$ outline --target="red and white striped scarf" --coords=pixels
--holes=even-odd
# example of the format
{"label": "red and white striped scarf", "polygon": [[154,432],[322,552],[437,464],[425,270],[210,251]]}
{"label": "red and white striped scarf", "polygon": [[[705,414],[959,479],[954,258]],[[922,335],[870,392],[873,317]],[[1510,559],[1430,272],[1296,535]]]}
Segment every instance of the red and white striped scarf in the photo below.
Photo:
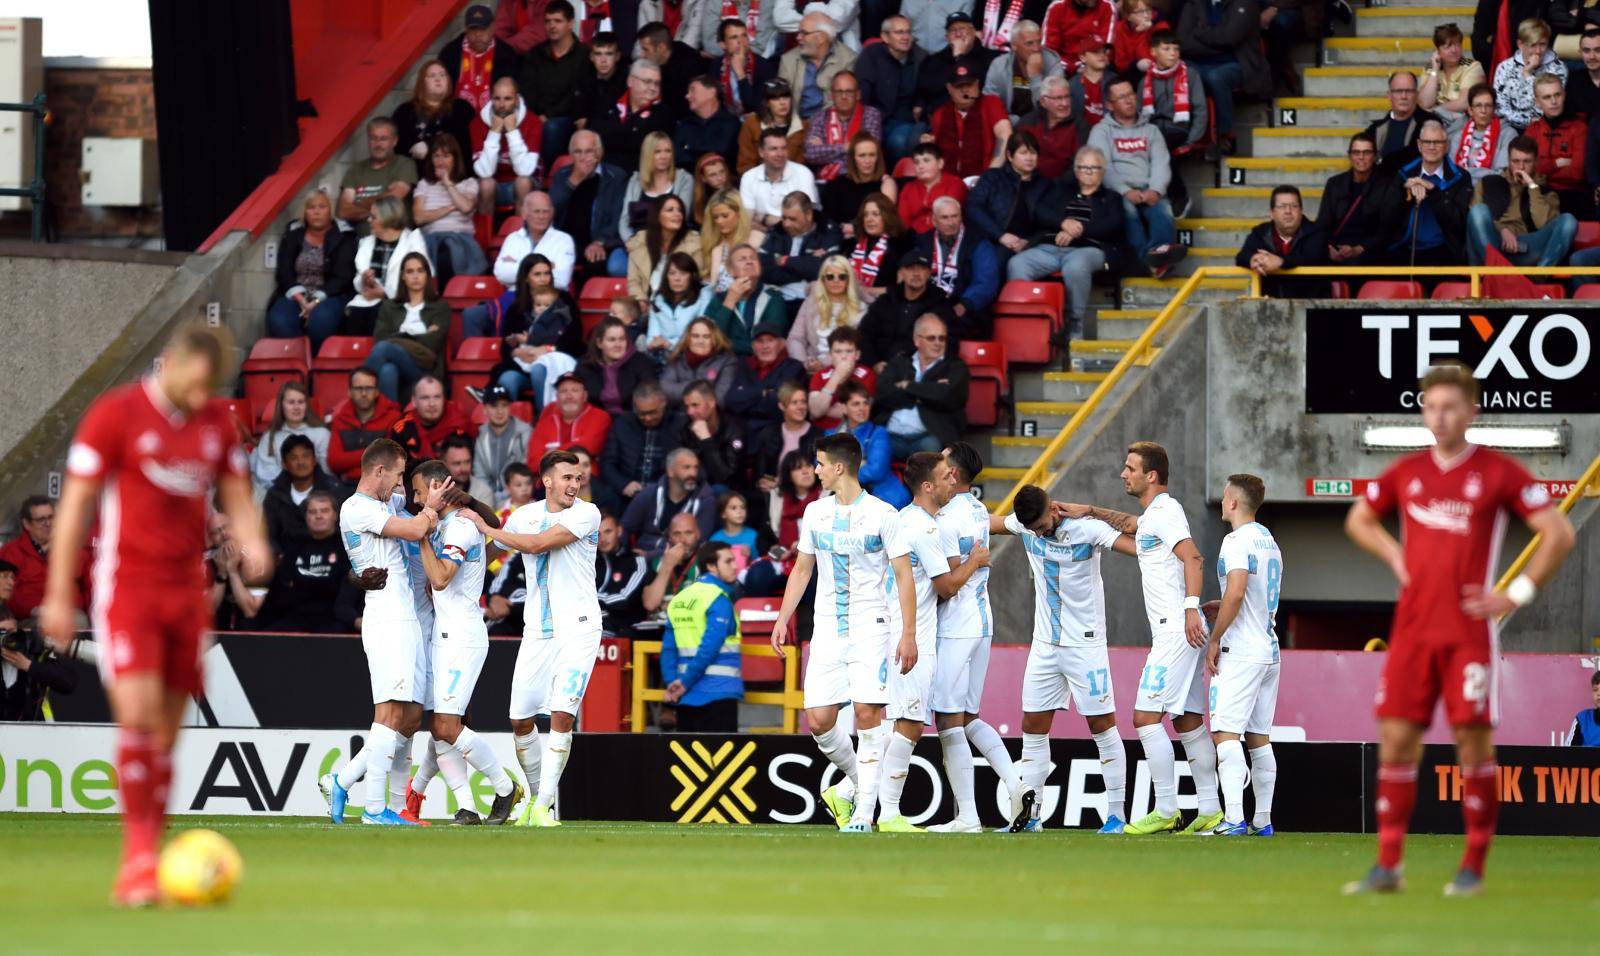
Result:
{"label": "red and white striped scarf", "polygon": [[757,29],[761,0],[751,0],[747,11],[741,18],[736,0],[722,0],[720,20],[741,20],[745,22],[750,43],[754,45]]}
{"label": "red and white striped scarf", "polygon": [[[1479,127],[1470,118],[1462,131],[1461,143],[1453,159],[1456,165],[1463,168],[1491,168],[1502,127],[1502,122],[1498,116],[1491,120],[1486,129]],[[1475,146],[1474,135],[1479,135]]]}
{"label": "red and white striped scarf", "polygon": [[1001,0],[986,0],[983,31],[980,40],[983,46],[990,49],[1003,51],[1009,49],[1009,38],[1014,27],[1020,18],[1023,0],[1012,0],[1002,17],[1000,11]]}
{"label": "red and white striped scarf", "polygon": [[[862,236],[852,248],[850,255],[851,264],[861,285],[868,287],[875,287],[877,278],[889,250],[890,244],[889,238],[885,235],[872,242],[869,237]],[[871,244],[870,249],[865,245],[869,240]]]}
{"label": "red and white striped scarf", "polygon": [[[749,111],[738,95],[738,80],[731,68],[732,57],[724,56],[721,60],[720,85],[724,104],[734,115],[740,116]],[[755,59],[753,51],[747,51],[745,62],[745,78],[753,78],[755,70]]]}
{"label": "red and white striped scarf", "polygon": [[1149,119],[1154,112],[1155,107],[1154,88],[1154,80],[1158,78],[1165,79],[1171,77],[1174,115],[1173,120],[1178,124],[1189,122],[1191,112],[1190,84],[1187,65],[1180,59],[1171,69],[1163,70],[1153,64],[1146,74],[1142,86],[1141,119]]}
{"label": "red and white striped scarf", "polygon": [[[865,108],[858,103],[847,128],[839,119],[837,110],[831,108],[824,111],[824,144],[829,145],[847,145],[860,129]],[[845,167],[842,161],[828,163],[818,173],[816,178],[820,182],[829,182],[843,173]]]}

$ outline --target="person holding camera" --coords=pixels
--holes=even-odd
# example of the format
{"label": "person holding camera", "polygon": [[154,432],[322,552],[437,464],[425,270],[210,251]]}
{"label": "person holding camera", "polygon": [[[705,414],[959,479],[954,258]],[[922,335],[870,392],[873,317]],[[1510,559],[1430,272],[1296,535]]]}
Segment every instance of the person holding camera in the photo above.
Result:
{"label": "person holding camera", "polygon": [[[35,722],[50,718],[49,693],[72,694],[79,683],[76,665],[52,652],[35,631],[19,629],[15,614],[0,605],[0,721]],[[81,638],[73,641],[74,651],[81,642]]]}

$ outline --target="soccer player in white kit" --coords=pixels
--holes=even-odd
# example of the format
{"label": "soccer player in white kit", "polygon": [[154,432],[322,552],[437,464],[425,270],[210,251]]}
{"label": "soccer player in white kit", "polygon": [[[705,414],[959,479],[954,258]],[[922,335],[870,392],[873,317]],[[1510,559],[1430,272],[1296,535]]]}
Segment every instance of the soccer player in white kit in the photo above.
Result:
{"label": "soccer player in white kit", "polygon": [[[579,457],[568,450],[551,450],[541,458],[540,471],[546,499],[521,506],[509,517],[503,530],[490,529],[475,512],[471,517],[480,530],[507,550],[521,552],[527,581],[524,633],[512,676],[510,715],[519,762],[535,795],[519,819],[517,825],[547,827],[561,826],[555,807],[560,778],[570,754],[576,719],[601,642],[601,619],[595,570],[601,512],[594,505],[577,497],[584,477]],[[543,707],[550,712],[550,731],[540,743],[535,718]]]}
{"label": "soccer player in white kit", "polygon": [[1153,640],[1136,696],[1134,720],[1150,768],[1156,807],[1144,817],[1125,826],[1126,834],[1143,835],[1177,829],[1179,820],[1174,749],[1162,723],[1169,712],[1186,754],[1198,794],[1199,811],[1184,832],[1205,835],[1223,819],[1217,791],[1215,748],[1204,726],[1205,674],[1201,661],[1207,637],[1199,602],[1205,568],[1181,505],[1167,493],[1169,459],[1166,450],[1154,442],[1138,441],[1128,447],[1121,474],[1126,492],[1139,500],[1145,510],[1138,518],[1108,509],[1068,506],[1068,517],[1097,517],[1123,532],[1134,534],[1146,612]]}
{"label": "soccer player in white kit", "polygon": [[[953,470],[940,453],[916,452],[907,461],[903,478],[913,493],[913,502],[899,511],[898,534],[909,551],[916,603],[915,622],[917,657],[915,666],[905,674],[892,667],[889,674],[889,703],[885,714],[894,724],[885,753],[880,790],[880,832],[917,832],[922,829],[911,824],[900,812],[900,803],[914,748],[931,713],[930,698],[936,667],[939,598],[952,597],[979,566],[979,561],[969,561],[958,569],[959,545],[956,538],[943,532],[935,516],[950,500],[954,492]],[[903,627],[898,601],[888,601],[891,635]],[[889,588],[897,588],[898,576],[891,565]]]}
{"label": "soccer player in white kit", "polygon": [[957,571],[971,563],[970,577],[939,605],[938,636],[932,704],[945,768],[958,814],[952,821],[928,828],[932,832],[981,833],[975,794],[973,750],[980,752],[1007,788],[1012,818],[1021,815],[1021,779],[999,733],[979,716],[994,627],[988,591],[990,512],[970,489],[984,465],[975,448],[964,442],[954,442],[943,451],[951,467],[955,493],[936,517],[943,533],[955,539],[960,556]]}
{"label": "soccer player in white kit", "polygon": [[[916,604],[910,551],[897,531],[899,516],[892,506],[865,492],[857,479],[863,451],[855,436],[841,432],[816,440],[817,478],[826,495],[807,506],[801,522],[796,563],[790,575],[771,639],[774,649],[782,658],[790,622],[815,569],[818,573],[813,634],[806,668],[804,698],[809,728],[821,751],[846,777],[841,783],[821,794],[842,832],[870,833],[879,795],[879,779],[889,728],[883,724],[891,666],[906,675],[917,665]],[[852,702],[860,744],[859,754],[837,721],[843,703]],[[902,624],[898,635],[891,632],[887,604],[891,595],[898,600]],[[888,568],[894,567],[893,592],[889,590]]]}
{"label": "soccer player in white kit", "polygon": [[[486,569],[484,536],[467,516],[465,504],[447,504],[432,535],[420,545],[419,558],[434,601],[431,634],[431,742],[438,768],[460,805],[453,822],[465,825],[503,825],[526,792],[506,773],[488,743],[462,722],[487,656],[488,636],[480,604]],[[488,819],[481,819],[473,808],[476,801],[469,784],[468,765],[488,779],[496,794]],[[439,460],[423,462],[412,474],[413,494],[423,497],[427,487],[451,478],[447,467]]]}
{"label": "soccer player in white kit", "polygon": [[1105,603],[1100,570],[1100,552],[1111,549],[1130,556],[1136,553],[1132,537],[1093,517],[1064,518],[1057,514],[1044,489],[1028,484],[1017,490],[1011,516],[992,516],[995,532],[1019,535],[1029,561],[1035,593],[1034,633],[1025,672],[1022,695],[1024,744],[1020,768],[1026,814],[1013,819],[1010,832],[1037,832],[1042,829],[1042,795],[1051,764],[1049,748],[1051,726],[1056,712],[1075,703],[1097,745],[1108,802],[1100,833],[1122,833],[1124,826],[1127,756],[1116,725],[1115,704],[1106,641]]}
{"label": "soccer player in white kit", "polygon": [[384,572],[384,586],[366,591],[362,623],[362,644],[367,657],[375,717],[364,749],[335,774],[327,774],[319,781],[335,824],[342,822],[349,786],[363,775],[367,777],[367,796],[363,824],[411,826],[390,805],[390,776],[399,766],[409,775],[410,738],[420,725],[423,707],[421,696],[428,682],[426,650],[418,621],[412,582],[407,572],[403,542],[424,540],[436,525],[451,482],[429,485],[420,514],[407,514],[405,496],[397,491],[405,473],[406,455],[400,445],[386,438],[374,441],[362,455],[362,474],[355,493],[341,507],[340,521],[343,543],[356,575],[375,568]]}
{"label": "soccer player in white kit", "polygon": [[[1270,531],[1255,519],[1266,494],[1263,480],[1251,474],[1236,474],[1229,476],[1221,500],[1221,515],[1234,530],[1223,539],[1217,563],[1217,573],[1223,593],[1206,650],[1207,672],[1212,675],[1210,698],[1210,726],[1217,753],[1219,779],[1224,808],[1224,822],[1213,831],[1220,836],[1272,836],[1271,807],[1278,767],[1269,741],[1280,676],[1280,647],[1273,627],[1284,575],[1282,554]],[[1247,828],[1243,813],[1243,794],[1247,773],[1241,733],[1249,750],[1249,774],[1255,799],[1255,816]]]}

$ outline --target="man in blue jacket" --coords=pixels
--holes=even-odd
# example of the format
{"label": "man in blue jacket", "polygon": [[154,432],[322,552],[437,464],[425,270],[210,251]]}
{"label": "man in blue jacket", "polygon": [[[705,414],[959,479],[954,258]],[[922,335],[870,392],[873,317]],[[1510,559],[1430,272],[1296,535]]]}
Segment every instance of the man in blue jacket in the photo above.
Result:
{"label": "man in blue jacket", "polygon": [[744,693],[741,669],[741,631],[732,598],[738,575],[735,553],[726,542],[707,542],[695,554],[701,576],[678,592],[667,605],[667,621],[660,661],[662,679],[666,686],[666,702],[677,707],[677,727],[682,732],[731,733],[738,731],[738,704]]}
{"label": "man in blue jacket", "polygon": [[1002,273],[994,246],[964,225],[962,204],[950,197],[943,197],[935,201],[933,208],[934,230],[919,240],[916,250],[929,260],[932,270],[931,282],[954,302],[949,311],[951,332],[957,340],[986,340],[990,329],[989,309],[998,297]]}
{"label": "man in blue jacket", "polygon": [[549,196],[555,209],[555,227],[573,237],[579,267],[587,276],[606,275],[617,277],[626,275],[627,253],[619,232],[622,199],[629,175],[614,165],[604,162],[604,149],[600,137],[593,132],[581,130],[572,135],[569,147],[572,165],[553,174]]}

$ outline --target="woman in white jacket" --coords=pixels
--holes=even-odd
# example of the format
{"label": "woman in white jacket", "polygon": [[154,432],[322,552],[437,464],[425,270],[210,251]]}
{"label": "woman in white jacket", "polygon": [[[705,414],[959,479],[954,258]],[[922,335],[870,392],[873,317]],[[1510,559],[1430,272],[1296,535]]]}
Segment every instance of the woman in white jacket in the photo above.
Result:
{"label": "woman in white jacket", "polygon": [[428,260],[431,272],[432,260],[428,258],[426,244],[421,231],[407,228],[404,202],[398,198],[386,196],[375,201],[367,217],[372,232],[358,243],[355,258],[355,295],[346,308],[344,334],[370,336],[374,327],[378,305],[397,294],[400,284],[401,264],[408,254],[418,253]]}

